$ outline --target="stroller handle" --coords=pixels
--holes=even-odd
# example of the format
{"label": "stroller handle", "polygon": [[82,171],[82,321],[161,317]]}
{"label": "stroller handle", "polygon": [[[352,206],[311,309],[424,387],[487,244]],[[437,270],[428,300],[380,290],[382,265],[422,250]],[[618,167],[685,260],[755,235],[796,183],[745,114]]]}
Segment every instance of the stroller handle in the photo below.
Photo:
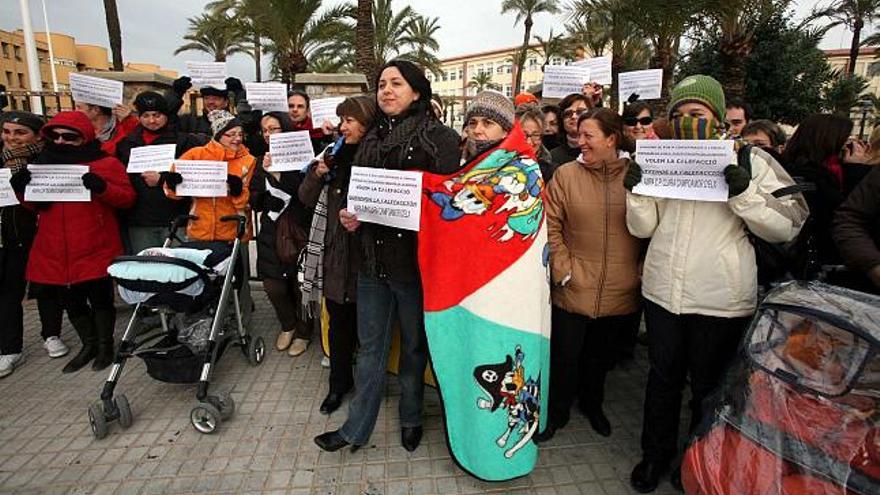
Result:
{"label": "stroller handle", "polygon": [[221,222],[237,222],[237,236],[239,239],[243,238],[246,232],[246,218],[242,215],[237,214],[233,215],[229,215],[223,216],[220,219]]}

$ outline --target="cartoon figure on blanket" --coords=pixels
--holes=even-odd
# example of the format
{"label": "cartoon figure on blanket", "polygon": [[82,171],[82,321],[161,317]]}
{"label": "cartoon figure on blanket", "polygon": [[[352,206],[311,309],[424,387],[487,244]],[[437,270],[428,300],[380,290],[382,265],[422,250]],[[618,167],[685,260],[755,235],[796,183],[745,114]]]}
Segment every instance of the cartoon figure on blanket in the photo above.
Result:
{"label": "cartoon figure on blanket", "polygon": [[515,350],[515,359],[508,354],[504,363],[477,366],[474,370],[474,376],[478,384],[490,398],[481,397],[477,398],[477,407],[494,412],[500,407],[508,409],[508,422],[506,430],[496,441],[497,445],[502,448],[506,447],[512,433],[516,431],[522,435],[514,446],[505,452],[504,456],[509,459],[532,439],[539,425],[540,394],[539,389],[540,377],[536,380],[530,377],[526,379],[523,364],[524,354],[518,345]]}
{"label": "cartoon figure on blanket", "polygon": [[469,171],[443,183],[445,190],[430,192],[430,198],[442,208],[441,216],[444,220],[451,221],[457,220],[465,215],[481,215],[488,211],[499,197],[504,201],[493,213],[497,215],[510,211],[500,232],[499,237],[502,242],[512,239],[516,233],[526,238],[537,233],[543,213],[543,202],[541,196],[544,182],[537,162],[524,156],[518,156],[515,151],[498,149]]}

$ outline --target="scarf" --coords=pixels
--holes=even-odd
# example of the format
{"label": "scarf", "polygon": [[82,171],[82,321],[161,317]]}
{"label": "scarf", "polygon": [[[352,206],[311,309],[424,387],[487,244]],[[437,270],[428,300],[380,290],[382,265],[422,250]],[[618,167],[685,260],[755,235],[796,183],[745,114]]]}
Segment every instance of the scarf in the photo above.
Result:
{"label": "scarf", "polygon": [[7,148],[2,151],[2,166],[11,170],[13,175],[21,170],[35,157],[41,153],[44,147],[43,142],[38,142],[33,144],[29,144],[22,147],[14,148]]}
{"label": "scarf", "polygon": [[[374,167],[390,168],[388,164],[398,168],[405,160],[406,155],[410,147],[420,148],[426,151],[429,156],[437,156],[437,149],[429,136],[438,124],[436,119],[425,114],[418,114],[411,112],[403,117],[395,117],[381,116],[374,127],[367,134],[362,141],[354,160],[355,165]],[[389,156],[393,148],[398,148],[398,157]]]}
{"label": "scarf", "polygon": [[483,153],[496,146],[501,142],[500,140],[496,141],[480,140],[468,139],[466,142],[466,146],[465,161],[467,162],[483,154]]}
{"label": "scarf", "polygon": [[567,135],[566,136],[566,143],[569,148],[575,149],[575,148],[579,149],[580,147],[577,136],[573,138]]}
{"label": "scarf", "polygon": [[300,131],[304,130],[309,131],[310,139],[320,139],[324,138],[323,132],[320,128],[318,129],[313,128],[311,117],[306,117],[306,119],[300,122],[292,122],[292,126],[294,131]]}
{"label": "scarf", "polygon": [[41,164],[84,164],[109,156],[108,154],[101,149],[98,140],[83,144],[82,146],[60,145],[50,142],[46,143],[41,153],[35,158],[34,163]]}
{"label": "scarf", "polygon": [[301,284],[302,299],[301,303],[304,314],[312,317],[313,309],[320,307],[320,303],[323,292],[323,257],[327,218],[327,198],[329,185],[324,184],[314,210],[308,241],[304,253],[304,258],[298,269],[298,279]]}
{"label": "scarf", "polygon": [[689,116],[680,116],[671,120],[670,125],[673,139],[688,139],[697,140],[720,139],[722,134],[722,130],[719,126],[719,122],[713,119],[697,118]]}
{"label": "scarf", "polygon": [[114,135],[116,130],[116,119],[112,116],[108,121],[108,122],[101,131],[97,132],[97,140],[102,143],[107,141],[111,139]]}
{"label": "scarf", "polygon": [[844,187],[844,173],[840,158],[834,154],[827,160],[825,165],[827,169],[834,178],[837,186],[842,192]]}

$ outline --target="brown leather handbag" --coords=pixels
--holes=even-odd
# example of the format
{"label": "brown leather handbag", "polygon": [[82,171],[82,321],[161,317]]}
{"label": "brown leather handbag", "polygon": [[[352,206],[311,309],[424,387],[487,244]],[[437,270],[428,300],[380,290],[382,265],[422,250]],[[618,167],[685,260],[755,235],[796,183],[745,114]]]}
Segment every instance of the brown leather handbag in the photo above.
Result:
{"label": "brown leather handbag", "polygon": [[295,265],[298,261],[299,254],[306,246],[308,239],[308,233],[297,223],[295,216],[292,212],[290,206],[281,213],[276,222],[276,235],[275,240],[276,252],[280,262],[286,265]]}

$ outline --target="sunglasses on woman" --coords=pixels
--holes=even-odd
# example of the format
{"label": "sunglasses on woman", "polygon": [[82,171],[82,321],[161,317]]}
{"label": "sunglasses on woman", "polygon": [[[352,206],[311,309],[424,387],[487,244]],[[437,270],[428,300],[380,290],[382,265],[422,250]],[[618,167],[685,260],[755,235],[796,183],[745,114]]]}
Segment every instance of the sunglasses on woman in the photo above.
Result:
{"label": "sunglasses on woman", "polygon": [[640,123],[642,126],[647,126],[653,123],[653,118],[649,116],[644,117],[640,118],[633,117],[629,117],[624,120],[625,125],[630,126],[635,126]]}
{"label": "sunglasses on woman", "polygon": [[72,132],[67,132],[47,131],[46,135],[49,140],[54,142],[60,140],[66,142],[74,142],[82,137],[78,133]]}
{"label": "sunglasses on woman", "polygon": [[563,118],[566,119],[576,116],[579,117],[588,111],[588,109],[584,108],[576,110],[574,109],[568,109],[563,112]]}

